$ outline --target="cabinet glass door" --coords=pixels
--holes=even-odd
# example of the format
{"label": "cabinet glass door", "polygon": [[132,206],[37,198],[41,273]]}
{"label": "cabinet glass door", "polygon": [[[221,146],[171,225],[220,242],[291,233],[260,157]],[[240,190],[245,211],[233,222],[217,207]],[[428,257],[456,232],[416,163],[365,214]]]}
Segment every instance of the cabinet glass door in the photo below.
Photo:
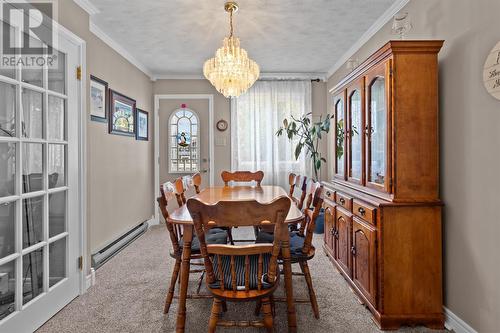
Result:
{"label": "cabinet glass door", "polygon": [[335,154],[336,158],[335,169],[335,176],[344,179],[345,177],[345,170],[346,154],[345,145],[346,147],[345,138],[345,105],[343,95],[341,95],[334,98],[334,102],[335,122],[336,126],[335,131]]}
{"label": "cabinet glass door", "polygon": [[349,157],[349,180],[356,182],[361,183],[363,163],[362,154],[363,119],[362,112],[362,98],[361,89],[356,89],[349,93],[349,114],[350,118],[349,125],[349,144],[350,148]]}
{"label": "cabinet glass door", "polygon": [[385,78],[378,76],[370,87],[370,98],[369,102],[370,112],[370,129],[369,127],[370,135],[370,156],[369,165],[370,171],[368,175],[368,181],[376,184],[383,185],[385,181],[385,171],[386,167],[385,163],[386,159],[386,111],[385,88]]}
{"label": "cabinet glass door", "polygon": [[367,115],[366,119],[367,123],[366,129],[367,137],[367,186],[384,190],[389,191],[388,185],[388,172],[387,168],[388,162],[388,109],[387,84],[386,73],[388,64],[384,64],[370,72],[367,76]]}

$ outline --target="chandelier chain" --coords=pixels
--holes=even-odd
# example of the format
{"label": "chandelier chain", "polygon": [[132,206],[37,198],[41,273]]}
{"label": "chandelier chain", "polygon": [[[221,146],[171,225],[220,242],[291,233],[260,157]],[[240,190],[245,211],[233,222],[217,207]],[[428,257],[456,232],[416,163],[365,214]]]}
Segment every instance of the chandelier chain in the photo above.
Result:
{"label": "chandelier chain", "polygon": [[233,11],[231,8],[230,13],[230,36],[228,37],[233,37]]}

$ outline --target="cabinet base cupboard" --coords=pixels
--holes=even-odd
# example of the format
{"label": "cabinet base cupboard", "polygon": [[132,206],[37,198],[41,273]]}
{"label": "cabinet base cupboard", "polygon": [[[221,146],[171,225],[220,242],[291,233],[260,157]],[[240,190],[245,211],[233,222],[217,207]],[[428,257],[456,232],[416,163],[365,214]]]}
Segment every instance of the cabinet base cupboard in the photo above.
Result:
{"label": "cabinet base cupboard", "polygon": [[325,225],[324,250],[335,266],[346,279],[359,298],[370,310],[377,325],[382,329],[397,329],[402,326],[422,325],[437,329],[444,328],[442,280],[442,233],[441,219],[442,203],[439,197],[438,68],[437,55],[444,41],[390,41],[371,56],[330,91],[335,126],[329,147],[333,163],[331,181],[325,182]]}

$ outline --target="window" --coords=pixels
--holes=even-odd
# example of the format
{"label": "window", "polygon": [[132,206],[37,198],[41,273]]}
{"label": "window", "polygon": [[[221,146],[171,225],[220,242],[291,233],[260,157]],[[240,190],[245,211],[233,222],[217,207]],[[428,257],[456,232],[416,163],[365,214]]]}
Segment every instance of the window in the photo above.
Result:
{"label": "window", "polygon": [[173,112],[169,120],[170,128],[168,150],[169,148],[169,173],[189,173],[199,171],[199,144],[198,140],[199,136],[199,128],[198,126],[199,120],[196,114],[191,110],[183,108]]}
{"label": "window", "polygon": [[303,151],[298,160],[295,159],[295,149],[298,139],[291,141],[285,136],[277,137],[276,132],[283,123],[283,119],[292,117],[299,118],[311,112],[311,81],[257,81],[246,93],[232,101],[231,139],[232,165],[232,170],[265,171],[264,183],[288,187],[288,174],[292,172],[310,175],[310,165]]}

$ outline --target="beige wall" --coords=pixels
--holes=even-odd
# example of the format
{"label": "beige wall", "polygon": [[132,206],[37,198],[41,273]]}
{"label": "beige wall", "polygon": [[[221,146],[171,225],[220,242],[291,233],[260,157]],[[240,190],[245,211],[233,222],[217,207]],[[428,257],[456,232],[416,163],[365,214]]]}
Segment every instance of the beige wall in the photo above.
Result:
{"label": "beige wall", "polygon": [[[154,94],[214,94],[214,123],[221,119],[227,120],[230,124],[230,105],[229,100],[219,93],[216,90],[207,80],[159,80],[154,83],[153,88]],[[224,170],[231,170],[231,147],[230,128],[224,132],[220,132],[214,129],[215,142],[220,137],[226,138],[226,146],[221,146],[215,145],[214,154],[215,158],[214,165],[215,171],[214,176],[216,185],[221,185],[223,184],[220,178],[220,173]],[[326,82],[312,82],[312,108],[314,117],[318,119],[320,114],[326,114]],[[326,141],[321,144],[322,152],[326,154]]]}
{"label": "beige wall", "polygon": [[[422,39],[442,39],[446,40],[439,57],[440,72],[441,172],[441,195],[444,202],[444,268],[445,306],[479,332],[498,332],[500,328],[500,267],[499,263],[500,245],[497,238],[500,234],[500,220],[496,211],[500,202],[500,182],[496,174],[500,168],[500,155],[498,151],[500,144],[500,102],[488,95],[482,84],[482,71],[484,62],[491,49],[500,39],[498,24],[498,14],[500,10],[500,1],[484,0],[469,1],[445,0],[412,0],[403,11],[409,12],[414,27],[407,38]],[[390,22],[358,51],[354,57],[363,60],[390,39]],[[329,79],[328,88],[333,87],[347,72],[344,66]]]}
{"label": "beige wall", "polygon": [[[107,124],[90,121],[90,116],[87,117],[87,201],[88,251],[91,253],[139,223],[149,219],[153,213],[153,192],[152,141],[136,141],[135,138],[108,134]],[[71,0],[59,0],[59,22],[78,36],[86,41],[87,79],[92,74],[108,82],[109,87],[136,100],[138,108],[152,112],[152,83],[148,77],[122,57],[89,31],[89,15]],[[87,99],[89,94],[89,84],[87,83]],[[152,125],[150,120],[150,135],[152,130]]]}

